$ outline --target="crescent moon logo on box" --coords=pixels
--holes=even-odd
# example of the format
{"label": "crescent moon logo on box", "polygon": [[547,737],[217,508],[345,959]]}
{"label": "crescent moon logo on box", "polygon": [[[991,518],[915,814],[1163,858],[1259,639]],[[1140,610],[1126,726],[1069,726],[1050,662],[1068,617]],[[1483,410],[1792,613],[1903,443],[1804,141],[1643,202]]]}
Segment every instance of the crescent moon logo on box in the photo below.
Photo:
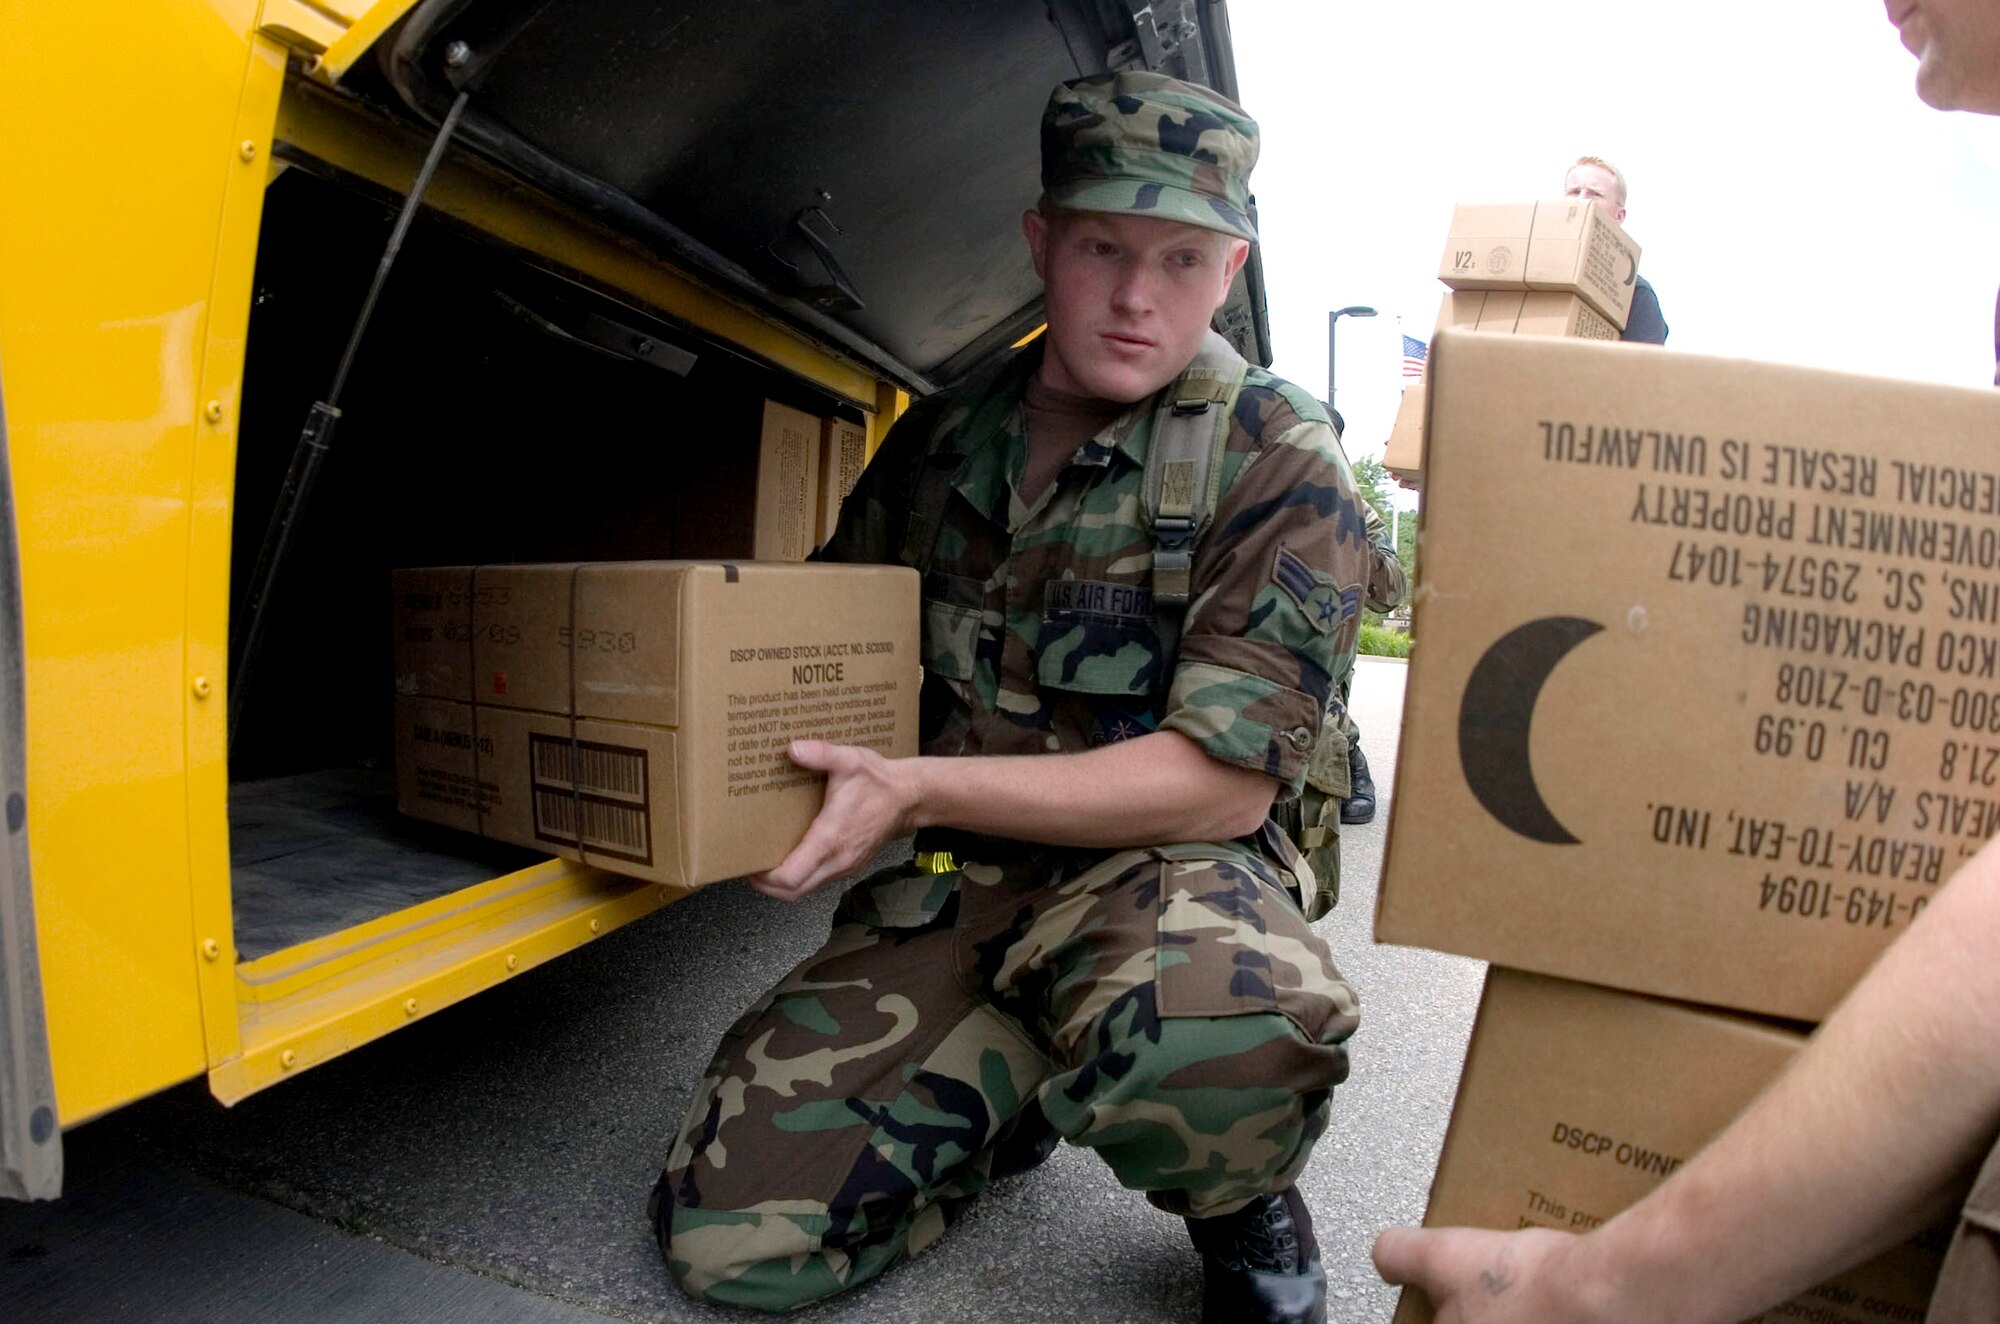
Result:
{"label": "crescent moon logo on box", "polygon": [[1459,749],[1466,782],[1475,797],[1503,826],[1530,839],[1551,844],[1580,844],[1548,807],[1540,793],[1530,759],[1530,735],[1536,703],[1551,672],[1571,650],[1604,627],[1581,617],[1555,616],[1533,620],[1505,634],[1485,651],[1471,672],[1463,694],[1459,722]]}

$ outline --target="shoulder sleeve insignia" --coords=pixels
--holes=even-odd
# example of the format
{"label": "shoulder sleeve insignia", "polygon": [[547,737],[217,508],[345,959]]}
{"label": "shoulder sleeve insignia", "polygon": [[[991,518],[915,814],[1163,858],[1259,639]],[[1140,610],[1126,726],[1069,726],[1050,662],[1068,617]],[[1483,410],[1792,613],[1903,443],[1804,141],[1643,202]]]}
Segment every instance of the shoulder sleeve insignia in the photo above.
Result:
{"label": "shoulder sleeve insignia", "polygon": [[1276,586],[1296,602],[1312,627],[1321,634],[1332,633],[1357,615],[1360,607],[1361,586],[1341,587],[1328,575],[1313,570],[1287,548],[1279,547],[1275,555],[1271,579]]}

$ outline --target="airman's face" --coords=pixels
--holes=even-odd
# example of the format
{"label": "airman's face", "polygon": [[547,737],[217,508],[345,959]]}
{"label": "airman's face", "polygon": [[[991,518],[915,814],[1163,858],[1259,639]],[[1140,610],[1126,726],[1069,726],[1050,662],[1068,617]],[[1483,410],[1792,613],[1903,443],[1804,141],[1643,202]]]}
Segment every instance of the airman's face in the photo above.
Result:
{"label": "airman's face", "polygon": [[1622,223],[1627,211],[1617,200],[1616,178],[1610,170],[1594,164],[1580,164],[1571,168],[1565,178],[1565,196],[1587,199],[1595,203],[1611,220]]}
{"label": "airman's face", "polygon": [[1048,329],[1040,375],[1046,386],[1069,393],[1124,403],[1141,401],[1175,378],[1191,362],[1248,251],[1248,243],[1216,231],[1162,219],[1110,213],[1029,210],[1022,219],[1035,269],[1044,282]]}
{"label": "airman's face", "polygon": [[1915,88],[1923,101],[1939,109],[2000,114],[2000,0],[1886,0],[1887,16],[1898,29],[1904,46],[1919,59]]}

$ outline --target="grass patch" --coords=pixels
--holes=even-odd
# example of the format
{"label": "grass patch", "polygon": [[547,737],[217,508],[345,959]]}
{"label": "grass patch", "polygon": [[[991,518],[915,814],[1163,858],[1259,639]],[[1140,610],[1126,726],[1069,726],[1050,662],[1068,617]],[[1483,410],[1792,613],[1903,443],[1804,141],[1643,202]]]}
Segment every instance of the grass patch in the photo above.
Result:
{"label": "grass patch", "polygon": [[1410,635],[1379,626],[1364,624],[1361,629],[1358,650],[1361,655],[1368,655],[1408,659],[1412,641]]}

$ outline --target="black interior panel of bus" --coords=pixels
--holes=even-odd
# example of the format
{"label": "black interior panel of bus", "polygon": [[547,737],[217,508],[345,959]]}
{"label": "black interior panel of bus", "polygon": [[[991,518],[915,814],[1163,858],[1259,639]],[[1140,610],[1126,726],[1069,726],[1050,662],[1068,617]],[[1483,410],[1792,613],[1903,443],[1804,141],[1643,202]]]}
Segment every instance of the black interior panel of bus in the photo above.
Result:
{"label": "black interior panel of bus", "polygon": [[[348,87],[434,126],[460,90],[472,90],[457,140],[696,269],[920,393],[945,384],[1037,324],[1041,296],[1020,235],[1019,215],[1039,193],[1039,117],[1051,86],[1077,75],[1141,66],[1236,93],[1226,7],[1217,0],[745,0],[725,6],[684,0],[424,0],[381,47],[381,69],[350,74]],[[1250,358],[1270,362],[1260,270],[1254,259],[1218,324]]]}
{"label": "black interior panel of bus", "polygon": [[[342,398],[343,416],[270,604],[265,640],[230,757],[233,884],[241,955],[258,956],[520,867],[538,856],[399,818],[393,810],[390,570],[401,566],[696,556],[746,507],[765,399],[825,416],[843,411],[833,398],[645,309],[629,306],[426,217],[416,223],[378,304]],[[240,609],[247,576],[307,410],[325,391],[392,222],[395,202],[294,165],[268,188],[253,298],[234,509],[232,610]],[[617,327],[644,332],[655,353],[619,353]]]}

